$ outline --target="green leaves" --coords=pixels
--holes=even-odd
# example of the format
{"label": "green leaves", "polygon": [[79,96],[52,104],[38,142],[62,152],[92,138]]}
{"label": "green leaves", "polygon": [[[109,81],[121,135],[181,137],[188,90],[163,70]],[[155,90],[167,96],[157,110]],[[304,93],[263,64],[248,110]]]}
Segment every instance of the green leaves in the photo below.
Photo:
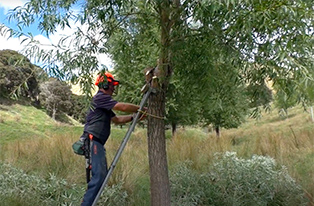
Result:
{"label": "green leaves", "polygon": [[30,62],[26,57],[12,50],[4,50],[0,52],[0,96],[7,98],[11,98],[18,99],[18,97],[22,97],[31,99],[35,100],[38,93],[38,80],[37,82],[38,69],[32,64]]}
{"label": "green leaves", "polygon": [[9,21],[17,21],[17,24],[20,31],[22,31],[22,29],[31,25],[38,21],[38,28],[42,33],[46,33],[46,35],[53,34],[56,30],[57,26],[61,26],[61,28],[65,28],[65,26],[69,26],[69,20],[73,17],[73,13],[70,9],[72,4],[76,3],[76,0],[71,0],[63,1],[59,0],[53,1],[40,1],[32,0],[26,3],[23,7],[17,7],[9,12],[7,17]]}
{"label": "green leaves", "polygon": [[[15,168],[8,164],[0,163],[0,182],[1,196],[6,197],[14,197],[15,195],[23,198],[26,203],[31,202],[35,204],[48,205],[64,205],[79,204],[81,195],[84,191],[84,189],[73,185],[69,185],[64,179],[60,179],[56,178],[56,176],[52,174],[46,179],[33,175],[26,174],[25,172],[19,169]],[[67,190],[70,188],[72,189],[71,193]]]}
{"label": "green leaves", "polygon": [[[183,108],[187,105],[198,105],[194,102],[201,98],[207,98],[205,107],[211,105],[220,110],[225,107],[228,115],[237,110],[228,106],[240,101],[235,95],[242,96],[244,84],[255,85],[263,85],[266,80],[270,80],[277,84],[283,79],[293,77],[296,90],[304,93],[300,95],[303,99],[311,97],[306,92],[304,82],[312,82],[313,52],[313,19],[314,13],[311,1],[269,0],[229,0],[215,1],[211,0],[195,1],[184,1],[177,5],[170,3],[166,9],[168,17],[169,36],[164,40],[168,42],[167,48],[163,48],[161,37],[162,22],[158,12],[160,1],[111,1],[91,0],[87,1],[78,9],[73,7],[75,0],[60,1],[32,0],[23,7],[19,7],[11,11],[8,17],[11,20],[17,20],[20,29],[34,23],[38,17],[40,30],[48,34],[53,34],[57,28],[73,27],[72,21],[81,23],[74,34],[70,34],[61,39],[57,45],[51,45],[50,49],[42,49],[31,35],[25,34],[2,27],[0,31],[8,33],[10,37],[16,36],[25,37],[22,41],[29,45],[25,51],[27,55],[44,64],[48,73],[64,80],[71,80],[80,84],[87,95],[91,96],[92,80],[92,74],[98,70],[99,65],[95,55],[107,52],[115,63],[115,73],[124,84],[120,88],[118,99],[122,101],[130,101],[137,103],[140,95],[139,90],[144,82],[142,69],[151,66],[155,67],[163,49],[169,49],[168,61],[172,67],[169,73],[172,77],[168,94],[169,104],[168,113],[168,119],[185,119],[181,122],[194,122],[183,113],[176,117],[179,108]],[[229,75],[237,77],[230,82],[224,77]],[[185,101],[185,97],[192,93],[196,96]],[[204,88],[205,92],[195,93],[199,88]]]}

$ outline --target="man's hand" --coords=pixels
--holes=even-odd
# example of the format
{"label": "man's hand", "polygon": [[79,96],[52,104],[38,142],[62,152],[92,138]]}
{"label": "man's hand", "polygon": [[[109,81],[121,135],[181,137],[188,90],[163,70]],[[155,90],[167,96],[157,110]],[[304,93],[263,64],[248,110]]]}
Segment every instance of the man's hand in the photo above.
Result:
{"label": "man's hand", "polygon": [[140,112],[140,116],[139,121],[140,121],[146,118],[148,116],[146,115],[147,113],[148,108],[146,107],[145,107],[141,110],[143,111],[138,111]]}
{"label": "man's hand", "polygon": [[[140,115],[137,121],[141,121],[146,118],[146,117],[145,113],[141,113],[140,111]],[[132,116],[132,120],[135,119],[135,118],[137,114],[138,113],[134,113]]]}

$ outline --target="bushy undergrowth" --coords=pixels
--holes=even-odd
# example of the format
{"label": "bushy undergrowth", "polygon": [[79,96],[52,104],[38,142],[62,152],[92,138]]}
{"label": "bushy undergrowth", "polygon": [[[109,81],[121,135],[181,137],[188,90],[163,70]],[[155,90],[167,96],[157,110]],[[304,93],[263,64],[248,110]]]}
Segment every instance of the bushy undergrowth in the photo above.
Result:
{"label": "bushy undergrowth", "polygon": [[237,157],[236,153],[229,152],[216,156],[215,162],[209,169],[209,171],[202,174],[199,174],[191,168],[191,162],[186,162],[177,166],[174,170],[171,176],[172,198],[172,206],[179,206],[207,205],[224,206],[273,206],[277,205],[288,206],[299,206],[306,205],[307,201],[304,197],[304,193],[301,188],[289,175],[285,167],[280,166],[276,164],[275,160],[269,157],[259,156],[254,156],[250,159],[242,159]]}
{"label": "bushy undergrowth", "polygon": [[[1,201],[0,205],[13,206],[23,205],[24,206],[31,206],[35,205],[46,206],[53,206],[60,205],[65,206],[80,205],[85,190],[85,186],[72,185],[68,184],[64,179],[60,179],[53,175],[46,179],[41,178],[37,176],[27,174],[22,170],[15,168],[8,164],[0,163],[0,197]],[[122,183],[117,185],[114,185],[105,189],[102,196],[99,201],[99,204],[109,206],[117,205],[121,206],[126,205],[128,195],[122,188]]]}
{"label": "bushy undergrowth", "polygon": [[[175,136],[167,140],[167,153],[172,183],[173,205],[188,206],[186,205],[212,206],[245,205],[243,206],[268,205],[297,206],[304,205],[303,193],[300,188],[290,177],[285,169],[279,166],[270,158],[263,159],[260,155],[249,158],[254,154],[273,157],[279,164],[287,166],[290,175],[296,179],[303,187],[309,202],[313,205],[313,137],[314,132],[312,120],[299,113],[288,120],[282,121],[277,118],[277,113],[265,120],[257,122],[251,122],[236,130],[224,130],[221,137],[217,139],[213,133],[206,134],[197,128],[183,128],[177,131]],[[45,114],[33,108],[16,105],[14,106],[2,106],[0,110],[0,129],[4,135],[0,139],[0,205],[11,206],[23,206],[78,205],[83,196],[86,187],[83,158],[73,154],[71,147],[72,143],[77,140],[82,131],[82,126],[75,127],[54,122]],[[146,129],[137,129],[133,134],[110,180],[111,187],[106,188],[98,205],[145,206],[150,205],[149,176]],[[113,127],[111,136],[106,145],[108,162],[112,159],[126,132],[126,128]],[[221,155],[214,159],[215,152],[236,151],[238,156],[251,159],[239,159],[232,153],[227,157]],[[13,166],[2,165],[1,161],[8,163]],[[171,137],[171,131],[166,131],[168,136]],[[191,162],[182,164],[186,159]],[[31,175],[29,173],[38,175],[40,178]],[[14,169],[20,167],[23,171]]]}
{"label": "bushy undergrowth", "polygon": [[[236,153],[228,152],[224,154],[217,154],[213,163],[205,172],[201,173],[193,169],[193,162],[190,161],[178,164],[171,172],[171,176],[172,206],[195,206],[193,205],[238,206],[302,206],[307,204],[304,194],[301,188],[289,175],[285,167],[278,166],[273,158],[255,155],[250,159],[237,158]],[[0,163],[0,194],[1,204],[9,206],[24,206],[39,205],[43,206],[62,205],[79,205],[84,193],[85,186],[72,185],[68,184],[65,180],[52,175],[47,178],[41,178],[34,175],[26,174],[23,170],[17,169],[8,164]],[[98,203],[101,205],[112,206],[117,205],[122,206],[133,205],[134,200],[129,195],[123,187],[123,183],[119,183],[110,187],[106,187]]]}
{"label": "bushy undergrowth", "polygon": [[98,205],[115,206],[127,206],[128,204],[128,196],[127,192],[123,189],[123,184],[121,183],[116,184],[118,185],[113,185],[110,187],[106,187],[103,192],[98,202]]}
{"label": "bushy undergrowth", "polygon": [[22,170],[15,168],[8,164],[4,164],[0,163],[0,185],[1,197],[8,201],[5,205],[14,205],[11,201],[14,197],[18,197],[22,200],[28,205],[78,205],[80,200],[79,195],[81,195],[83,192],[82,188],[76,187],[73,185],[68,185],[64,179],[57,179],[54,175],[50,175],[50,178],[45,179],[38,177],[34,175],[28,175]]}

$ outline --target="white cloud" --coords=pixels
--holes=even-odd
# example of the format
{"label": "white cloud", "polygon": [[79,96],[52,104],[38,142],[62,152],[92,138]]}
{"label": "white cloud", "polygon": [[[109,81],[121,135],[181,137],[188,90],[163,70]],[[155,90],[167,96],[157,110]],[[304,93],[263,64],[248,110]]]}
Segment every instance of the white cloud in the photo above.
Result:
{"label": "white cloud", "polygon": [[[0,34],[0,50],[9,49],[13,50],[20,51],[23,49],[23,45],[20,44],[20,43],[22,39],[16,38],[8,38],[9,36],[7,33],[5,34]],[[0,8],[3,8],[4,10],[4,15],[6,15],[9,10],[12,9],[16,8],[18,6],[22,6],[28,1],[26,0],[0,0]]]}
{"label": "white cloud", "polygon": [[7,33],[3,35],[0,35],[0,50],[9,49],[13,50],[20,51],[23,49],[23,45],[20,44],[22,43],[19,43],[23,40],[19,38],[8,38],[9,36],[9,34]]}
{"label": "white cloud", "polygon": [[26,0],[0,0],[0,7],[3,7],[5,11],[5,15],[8,11],[9,10],[15,8],[18,6],[22,6],[28,1]]}
{"label": "white cloud", "polygon": [[[62,37],[67,36],[75,32],[73,28],[75,28],[79,26],[82,30],[87,30],[86,26],[78,25],[78,23],[72,22],[71,23],[71,28],[65,28],[64,30],[58,29],[57,30],[54,34],[49,36],[49,39],[46,37],[42,35],[38,35],[34,36],[35,40],[40,41],[41,44],[46,44],[40,48],[44,49],[49,49],[48,45],[52,44],[57,45],[59,41]],[[21,52],[25,46],[25,42],[22,46],[20,42],[21,42],[23,38],[8,38],[9,34],[1,34],[0,32],[0,50],[8,49],[15,50],[19,52]],[[18,6],[22,6],[27,2],[30,0],[0,0],[0,7],[4,8],[5,12],[5,14],[11,9],[15,8]],[[107,55],[103,54],[98,54],[100,55],[96,55],[100,65],[102,64],[106,65],[109,69],[112,69],[113,65],[112,61]],[[99,37],[94,37],[97,38]]]}
{"label": "white cloud", "polygon": [[[34,36],[34,39],[38,41],[42,44],[41,48],[44,49],[51,49],[52,47],[48,46],[52,44],[57,45],[60,39],[66,35],[72,34],[74,31],[74,29],[68,28],[64,30],[58,29],[57,32],[50,36],[49,35],[49,39],[46,37],[42,35],[38,35]],[[22,39],[23,41],[23,37],[21,38],[8,38],[9,34],[3,35],[0,34],[0,50],[9,49],[17,51],[21,53],[25,46],[27,41],[22,44],[21,43]],[[111,59],[105,54],[98,54],[96,56],[99,62],[99,65],[106,65],[109,69],[113,69],[113,64]],[[75,26],[71,27],[75,28]]]}

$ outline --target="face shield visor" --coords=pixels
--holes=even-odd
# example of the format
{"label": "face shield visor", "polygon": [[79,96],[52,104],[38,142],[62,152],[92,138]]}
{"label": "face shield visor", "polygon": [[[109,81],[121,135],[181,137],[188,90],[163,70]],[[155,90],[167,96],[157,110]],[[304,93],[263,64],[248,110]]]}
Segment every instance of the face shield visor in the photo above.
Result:
{"label": "face shield visor", "polygon": [[112,93],[114,96],[118,94],[119,86],[120,82],[119,84],[119,81],[112,78],[108,78],[109,85],[111,85],[113,90],[113,93]]}

